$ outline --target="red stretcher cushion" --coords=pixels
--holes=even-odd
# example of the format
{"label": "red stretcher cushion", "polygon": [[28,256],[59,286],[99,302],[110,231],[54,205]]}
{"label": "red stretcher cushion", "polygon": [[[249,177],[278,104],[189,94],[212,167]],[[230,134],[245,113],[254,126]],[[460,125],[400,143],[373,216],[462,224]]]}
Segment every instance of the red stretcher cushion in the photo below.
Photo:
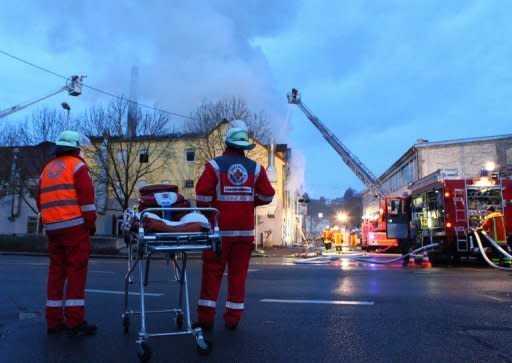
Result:
{"label": "red stretcher cushion", "polygon": [[180,233],[185,232],[183,233],[200,232],[208,232],[209,228],[199,223],[189,223],[181,225],[175,226],[168,226],[165,222],[148,218],[145,218],[143,223],[145,230],[152,232],[167,232]]}
{"label": "red stretcher cushion", "polygon": [[161,218],[155,214],[151,213],[145,213],[143,219],[143,225],[145,230],[149,232],[171,232],[176,233],[207,232],[211,229],[208,221],[204,215],[197,213],[189,213],[183,216],[180,221],[176,222],[168,221]]}

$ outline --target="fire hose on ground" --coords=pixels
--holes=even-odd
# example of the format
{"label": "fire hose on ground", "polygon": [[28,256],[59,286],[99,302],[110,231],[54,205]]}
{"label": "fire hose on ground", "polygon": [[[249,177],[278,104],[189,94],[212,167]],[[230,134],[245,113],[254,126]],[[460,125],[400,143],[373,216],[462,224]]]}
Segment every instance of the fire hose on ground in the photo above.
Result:
{"label": "fire hose on ground", "polygon": [[305,258],[293,260],[295,264],[325,264],[329,263],[334,260],[343,259],[347,259],[354,260],[360,262],[372,264],[390,264],[409,257],[410,256],[431,248],[435,247],[439,245],[438,243],[433,243],[421,247],[408,253],[395,258],[383,261],[373,260],[373,256],[368,256],[364,254],[338,255],[321,256],[310,258]]}
{"label": "fire hose on ground", "polygon": [[[499,270],[508,271],[512,271],[512,268],[503,267],[498,265],[491,261],[485,252],[485,249],[480,238],[479,233],[473,229],[475,237],[477,243],[481,254],[485,261],[492,267]],[[484,231],[481,232],[491,244],[497,250],[504,256],[512,260],[512,255],[509,254]]]}

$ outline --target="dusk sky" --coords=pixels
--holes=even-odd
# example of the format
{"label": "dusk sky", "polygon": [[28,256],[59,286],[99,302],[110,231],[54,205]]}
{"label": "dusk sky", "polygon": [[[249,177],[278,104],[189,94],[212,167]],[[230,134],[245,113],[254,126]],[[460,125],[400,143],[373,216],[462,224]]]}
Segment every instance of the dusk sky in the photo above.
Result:
{"label": "dusk sky", "polygon": [[[62,75],[87,74],[86,84],[114,94],[129,96],[130,68],[135,65],[139,68],[139,102],[188,116],[203,100],[217,100],[229,96],[241,96],[255,110],[265,110],[272,120],[277,142],[289,144],[293,151],[295,175],[305,171],[304,191],[316,198],[342,196],[348,186],[362,191],[363,186],[297,107],[288,105],[285,95],[293,87],[299,88],[304,102],[374,174],[379,175],[420,138],[434,141],[512,133],[510,118],[512,94],[512,24],[510,20],[512,1],[314,1],[143,1],[6,1],[0,4],[0,49]],[[63,84],[62,79],[0,54],[0,110],[50,92]],[[82,96],[74,98],[62,94],[9,118],[10,122],[22,120],[43,105],[60,108],[62,100],[72,105],[72,115],[83,111],[92,105],[110,101],[109,97],[85,88]],[[170,120],[178,126],[187,120],[173,116]]]}

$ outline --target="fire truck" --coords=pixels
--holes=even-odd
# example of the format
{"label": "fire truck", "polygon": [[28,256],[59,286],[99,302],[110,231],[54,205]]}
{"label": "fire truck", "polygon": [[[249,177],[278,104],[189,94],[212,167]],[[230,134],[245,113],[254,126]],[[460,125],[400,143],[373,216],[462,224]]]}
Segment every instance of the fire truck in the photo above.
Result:
{"label": "fire truck", "polygon": [[385,248],[398,247],[398,238],[408,238],[408,218],[404,213],[407,209],[407,201],[399,197],[391,197],[386,195],[379,180],[374,175],[309,109],[305,106],[297,89],[293,88],[291,92],[287,94],[288,103],[297,105],[311,122],[320,132],[325,139],[334,149],[346,164],[363,183],[367,187],[371,190],[378,199],[381,207],[378,214],[370,217],[363,218],[361,233],[361,239],[362,247],[367,249],[383,247]]}
{"label": "fire truck", "polygon": [[505,225],[508,240],[512,241],[512,181],[508,178],[501,178],[496,174],[483,172],[481,177],[469,178],[460,178],[456,169],[441,169],[415,182],[411,186],[410,204],[411,228],[412,237],[419,246],[438,241],[439,245],[432,253],[433,258],[451,258],[456,261],[462,257],[475,256],[479,255],[479,249],[472,237],[472,229],[481,225],[485,216],[487,207],[492,206],[504,215]]}
{"label": "fire truck", "polygon": [[[409,203],[407,198],[384,196],[380,196],[379,201],[380,208],[377,213],[363,217],[361,228],[361,247],[369,251],[374,250],[390,250],[398,247],[398,241],[396,232],[397,226],[390,226],[394,231],[388,232],[388,224],[402,219],[407,226],[407,216]],[[405,233],[403,238],[406,238]]]}

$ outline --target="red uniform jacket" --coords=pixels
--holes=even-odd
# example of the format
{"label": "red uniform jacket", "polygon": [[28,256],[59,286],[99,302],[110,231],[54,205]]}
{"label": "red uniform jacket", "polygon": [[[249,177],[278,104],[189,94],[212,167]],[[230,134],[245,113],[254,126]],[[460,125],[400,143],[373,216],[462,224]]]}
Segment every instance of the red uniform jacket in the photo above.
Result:
{"label": "red uniform jacket", "polygon": [[[78,228],[84,228],[84,226],[89,230],[95,230],[96,212],[94,201],[94,188],[92,180],[89,174],[89,170],[85,161],[79,155],[72,156],[80,160],[73,174],[74,175],[74,179],[73,183],[77,194],[78,203],[81,208],[82,215],[84,222],[83,224],[50,231],[47,231],[48,234],[61,233],[71,233]],[[36,200],[39,210],[41,205],[41,179],[39,182]],[[55,160],[59,159],[58,156]]]}
{"label": "red uniform jacket", "polygon": [[499,211],[495,211],[486,216],[482,225],[482,227],[487,233],[487,234],[497,242],[501,242],[502,243],[506,242],[506,233],[503,215]]}
{"label": "red uniform jacket", "polygon": [[271,203],[275,192],[269,181],[264,167],[245,156],[243,150],[227,148],[223,155],[212,160],[207,163],[196,185],[196,200],[199,207],[212,206],[220,211],[219,226],[222,238],[226,241],[232,240],[254,242],[254,232],[255,222],[254,207]]}

